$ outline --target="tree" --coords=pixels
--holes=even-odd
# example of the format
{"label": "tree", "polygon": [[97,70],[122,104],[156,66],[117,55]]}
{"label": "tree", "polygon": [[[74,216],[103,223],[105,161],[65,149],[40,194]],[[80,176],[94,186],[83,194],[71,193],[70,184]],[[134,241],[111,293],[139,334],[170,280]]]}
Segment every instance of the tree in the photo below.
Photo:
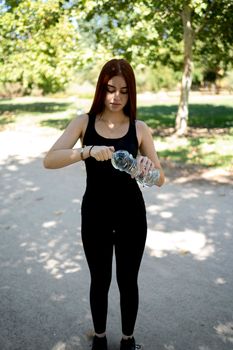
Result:
{"label": "tree", "polygon": [[2,13],[0,19],[0,81],[3,85],[19,83],[23,94],[29,94],[34,87],[41,89],[43,93],[54,92],[63,89],[72,76],[73,70],[80,62],[77,50],[78,36],[77,30],[69,15],[69,11],[64,5],[64,1],[53,0],[41,1],[31,1],[27,0],[19,1],[10,0],[5,2],[0,9]]}
{"label": "tree", "polygon": [[[102,0],[94,2],[89,0],[83,2],[89,9],[86,18],[85,28],[95,35],[96,41],[103,43],[111,50],[113,54],[123,56],[135,64],[143,62],[150,65],[156,65],[156,61],[169,65],[176,69],[182,69],[182,76],[180,98],[176,119],[176,129],[179,134],[183,134],[187,127],[189,113],[188,108],[189,93],[192,82],[193,60],[199,62],[204,60],[210,64],[227,66],[232,59],[233,54],[231,49],[233,38],[233,4],[227,0],[175,0],[160,1],[146,0],[136,0],[132,1],[126,0]],[[180,57],[183,52],[183,65]]]}
{"label": "tree", "polygon": [[[193,61],[193,51],[196,47],[193,45],[199,41],[200,51],[196,50],[196,59],[198,59],[198,54],[203,57],[200,53],[205,53],[209,52],[209,67],[214,65],[217,68],[221,64],[227,65],[232,57],[231,45],[233,41],[233,35],[232,25],[228,26],[230,23],[226,20],[229,18],[231,23],[233,24],[232,18],[230,19],[233,7],[228,1],[207,1],[195,0],[184,3],[181,14],[183,25],[184,59],[184,65],[182,78],[180,100],[176,120],[176,129],[178,133],[182,135],[186,131],[188,120],[188,99],[192,81]],[[207,57],[205,56],[205,62]]]}

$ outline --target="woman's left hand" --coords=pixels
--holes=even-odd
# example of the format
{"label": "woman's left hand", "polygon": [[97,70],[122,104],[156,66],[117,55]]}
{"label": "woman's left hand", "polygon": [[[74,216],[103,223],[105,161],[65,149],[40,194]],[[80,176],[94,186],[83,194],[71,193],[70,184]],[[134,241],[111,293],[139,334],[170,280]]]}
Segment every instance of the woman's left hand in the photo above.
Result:
{"label": "woman's left hand", "polygon": [[137,161],[138,167],[141,171],[142,175],[147,175],[150,170],[154,169],[154,164],[147,156],[143,156],[139,155],[137,157]]}

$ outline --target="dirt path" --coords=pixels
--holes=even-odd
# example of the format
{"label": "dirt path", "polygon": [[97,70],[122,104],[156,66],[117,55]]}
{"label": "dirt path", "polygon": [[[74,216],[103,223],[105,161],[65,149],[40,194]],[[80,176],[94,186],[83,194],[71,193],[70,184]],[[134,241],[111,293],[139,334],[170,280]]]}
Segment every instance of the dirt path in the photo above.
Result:
{"label": "dirt path", "polygon": [[[42,166],[43,153],[49,148],[60,133],[50,128],[36,128],[32,125],[22,123],[0,133],[1,207],[0,261],[1,271],[0,302],[0,350],[83,350],[90,349],[90,335],[92,331],[88,292],[89,284],[89,274],[83,252],[80,236],[80,207],[85,185],[85,171],[82,163],[55,171],[45,170]],[[166,164],[165,171],[168,176],[167,184],[160,189],[143,189],[148,218],[148,235],[145,252],[139,279],[141,300],[135,335],[138,341],[143,343],[146,350],[233,350],[233,328],[232,303],[233,277],[232,273],[233,259],[233,218],[232,213],[233,187],[229,174],[202,174],[191,170],[174,168],[172,164]],[[119,297],[113,268],[113,279],[109,297],[108,333],[109,343],[109,350],[118,350],[121,333],[119,305]]]}

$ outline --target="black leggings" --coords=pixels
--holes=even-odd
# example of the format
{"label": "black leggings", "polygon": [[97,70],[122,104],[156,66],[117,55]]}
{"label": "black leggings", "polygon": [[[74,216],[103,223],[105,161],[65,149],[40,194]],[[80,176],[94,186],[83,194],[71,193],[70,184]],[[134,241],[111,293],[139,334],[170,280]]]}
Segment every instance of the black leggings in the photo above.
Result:
{"label": "black leggings", "polygon": [[147,228],[144,203],[139,214],[135,213],[130,220],[129,217],[121,219],[113,229],[112,222],[108,222],[102,211],[102,215],[95,213],[85,215],[86,211],[82,209],[82,237],[84,249],[91,276],[90,297],[90,303],[95,332],[98,333],[104,333],[106,328],[108,301],[108,293],[112,276],[112,261],[114,249],[116,260],[116,273],[120,294],[122,329],[123,334],[128,335],[133,334],[135,324],[138,310],[139,295],[138,290],[138,273],[145,245]]}

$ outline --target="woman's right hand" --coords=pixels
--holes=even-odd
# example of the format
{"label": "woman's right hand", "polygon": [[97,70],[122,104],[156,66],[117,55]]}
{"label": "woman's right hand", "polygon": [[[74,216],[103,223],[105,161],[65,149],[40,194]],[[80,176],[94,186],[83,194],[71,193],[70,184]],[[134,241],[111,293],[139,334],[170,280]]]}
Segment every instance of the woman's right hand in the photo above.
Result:
{"label": "woman's right hand", "polygon": [[103,161],[108,160],[112,158],[112,155],[115,150],[113,146],[93,146],[91,149],[90,156],[94,158],[98,161]]}

